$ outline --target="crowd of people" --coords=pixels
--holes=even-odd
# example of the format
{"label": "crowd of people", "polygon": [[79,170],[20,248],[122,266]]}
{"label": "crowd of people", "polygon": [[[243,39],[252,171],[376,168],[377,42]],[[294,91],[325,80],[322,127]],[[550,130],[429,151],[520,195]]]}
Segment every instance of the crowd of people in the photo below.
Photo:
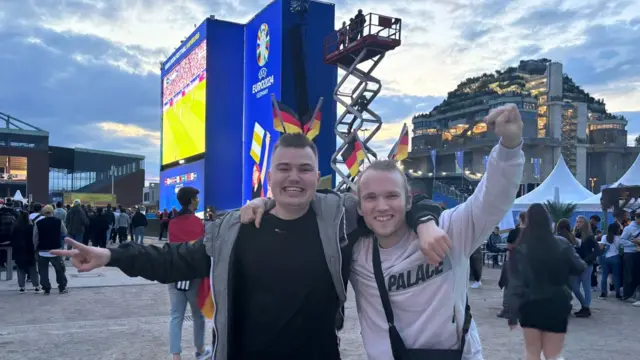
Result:
{"label": "crowd of people", "polygon": [[[114,209],[109,203],[105,208],[82,204],[80,200],[75,200],[73,204],[63,205],[62,201],[52,205],[45,205],[36,202],[28,204],[8,198],[0,201],[0,244],[10,244],[15,262],[19,291],[25,294],[27,281],[32,283],[34,292],[39,293],[43,290],[45,294],[49,294],[52,288],[49,278],[49,263],[55,269],[56,281],[60,293],[68,293],[64,259],[49,252],[63,248],[63,238],[69,237],[83,244],[106,248],[110,241],[114,245],[118,239],[120,243],[126,242],[129,235],[135,243],[143,244],[144,232],[148,224],[146,217],[139,208],[129,209],[119,206]],[[8,267],[6,256],[3,252],[0,265]]]}
{"label": "crowd of people", "polygon": [[165,104],[186,87],[196,77],[200,75],[206,68],[206,41],[203,42],[178,64],[166,77],[163,84],[163,104]]}

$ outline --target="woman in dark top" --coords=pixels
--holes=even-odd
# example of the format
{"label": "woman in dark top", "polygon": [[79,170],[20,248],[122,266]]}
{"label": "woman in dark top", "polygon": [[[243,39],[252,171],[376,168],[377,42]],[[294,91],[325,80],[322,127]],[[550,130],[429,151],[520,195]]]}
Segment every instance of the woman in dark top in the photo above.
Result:
{"label": "woman in dark top", "polygon": [[522,228],[518,243],[509,262],[509,284],[507,288],[508,296],[509,326],[513,329],[519,322],[523,329],[527,360],[540,359],[541,352],[548,359],[560,359],[564,343],[571,306],[571,293],[567,286],[570,276],[580,274],[584,271],[586,265],[577,255],[570,243],[565,239],[553,234],[550,216],[542,204],[532,204],[527,212],[527,226]]}
{"label": "woman in dark top", "polygon": [[[588,267],[574,280],[572,288],[574,294],[581,304],[581,309],[574,314],[578,317],[591,317],[590,309],[591,299],[591,274],[593,270],[593,266],[599,254],[599,247],[595,238],[591,231],[591,227],[588,220],[583,216],[578,216],[574,228],[574,235],[576,239],[576,250],[581,259],[587,263]],[[585,292],[583,296],[581,289]]]}
{"label": "woman in dark top", "polygon": [[13,255],[16,263],[19,288],[21,293],[26,292],[25,287],[25,278],[29,277],[36,293],[40,292],[39,278],[36,266],[36,255],[33,240],[33,226],[30,222],[28,212],[17,210],[17,221],[12,232],[12,239]]}

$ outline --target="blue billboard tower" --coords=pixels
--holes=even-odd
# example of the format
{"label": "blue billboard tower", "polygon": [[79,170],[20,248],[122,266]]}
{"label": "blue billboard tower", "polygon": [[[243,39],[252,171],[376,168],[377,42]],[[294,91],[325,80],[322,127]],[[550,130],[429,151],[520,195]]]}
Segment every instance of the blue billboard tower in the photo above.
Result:
{"label": "blue billboard tower", "polygon": [[[300,111],[315,105],[320,97],[324,98],[320,133],[314,140],[318,148],[321,176],[334,176],[330,161],[337,144],[333,128],[336,118],[336,103],[330,100],[337,81],[337,68],[324,64],[324,37],[334,30],[335,8],[333,4],[310,1],[306,17],[293,12],[291,0],[277,0],[270,3],[245,25],[211,18],[206,19],[164,63],[162,72],[163,100],[162,154],[160,208],[178,207],[175,195],[181,186],[199,186],[201,204],[223,210],[237,208],[253,197],[269,195],[267,177],[273,146],[281,134],[275,130],[271,101],[272,94],[281,102]],[[195,75],[194,62],[204,69]],[[180,66],[192,53],[197,54],[186,64]],[[195,174],[202,180],[202,184],[191,180]],[[200,58],[203,46],[206,50],[204,60]],[[181,71],[170,71],[179,66]]]}

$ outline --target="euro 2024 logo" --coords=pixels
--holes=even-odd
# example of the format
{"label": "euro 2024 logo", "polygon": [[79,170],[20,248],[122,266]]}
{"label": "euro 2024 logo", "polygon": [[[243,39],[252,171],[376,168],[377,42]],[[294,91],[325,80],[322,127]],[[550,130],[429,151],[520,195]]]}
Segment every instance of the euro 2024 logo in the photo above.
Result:
{"label": "euro 2024 logo", "polygon": [[263,67],[267,64],[270,50],[270,36],[268,24],[264,23],[260,27],[257,35],[256,54],[257,64],[261,67],[258,74],[259,81],[252,86],[252,93],[258,98],[268,94],[268,89],[274,82],[274,76],[272,75],[268,76],[266,67]]}

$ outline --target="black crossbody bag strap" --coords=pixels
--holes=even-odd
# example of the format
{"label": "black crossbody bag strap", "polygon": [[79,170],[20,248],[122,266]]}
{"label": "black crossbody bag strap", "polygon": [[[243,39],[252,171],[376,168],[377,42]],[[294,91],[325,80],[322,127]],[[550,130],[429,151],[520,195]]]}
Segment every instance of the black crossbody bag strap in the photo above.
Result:
{"label": "black crossbody bag strap", "polygon": [[425,355],[432,355],[436,357],[440,354],[444,355],[443,352],[459,351],[459,355],[454,356],[457,358],[461,358],[463,352],[466,344],[466,338],[470,328],[472,319],[468,297],[466,301],[462,335],[460,341],[460,346],[459,350],[436,350],[422,349],[408,350],[397,329],[394,323],[394,317],[382,269],[379,245],[377,238],[373,237],[372,259],[374,275],[378,289],[385,314],[388,324],[388,329],[391,348],[393,356],[395,360],[402,360],[414,358],[410,352],[419,352]]}
{"label": "black crossbody bag strap", "polygon": [[391,347],[393,355],[395,360],[402,360],[404,357],[407,350],[406,346],[394,324],[394,317],[390,302],[389,296],[383,274],[378,240],[374,236],[373,251],[373,270],[385,314],[389,328],[388,328]]}

